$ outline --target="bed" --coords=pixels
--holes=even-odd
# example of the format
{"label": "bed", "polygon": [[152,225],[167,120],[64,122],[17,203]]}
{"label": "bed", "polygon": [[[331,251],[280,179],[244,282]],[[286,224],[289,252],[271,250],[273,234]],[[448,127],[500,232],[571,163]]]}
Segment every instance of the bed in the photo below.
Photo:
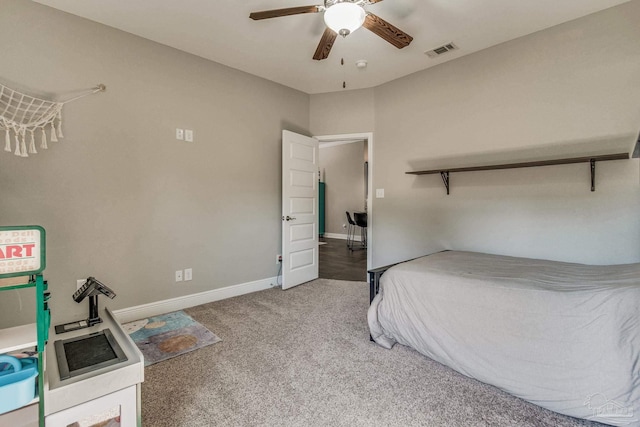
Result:
{"label": "bed", "polygon": [[371,338],[383,347],[390,348],[397,343],[411,347],[428,357],[446,365],[465,375],[495,386],[513,395],[559,413],[614,425],[640,426],[640,264],[596,266],[456,251],[445,251],[403,263],[370,271],[371,301],[368,316]]}

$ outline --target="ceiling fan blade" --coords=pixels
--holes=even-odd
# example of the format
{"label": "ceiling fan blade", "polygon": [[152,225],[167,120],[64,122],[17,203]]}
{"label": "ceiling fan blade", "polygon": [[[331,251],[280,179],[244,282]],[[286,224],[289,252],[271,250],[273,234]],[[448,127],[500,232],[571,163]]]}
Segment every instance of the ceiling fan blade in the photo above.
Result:
{"label": "ceiling fan blade", "polygon": [[368,0],[366,1],[370,4],[374,4],[383,1],[381,0]]}
{"label": "ceiling fan blade", "polygon": [[337,33],[327,27],[324,32],[318,45],[313,57],[314,60],[322,60],[327,58],[337,37]]}
{"label": "ceiling fan blade", "polygon": [[363,26],[399,49],[401,49],[409,45],[412,41],[413,37],[405,33],[401,30],[379,17],[371,13],[368,13],[363,24]]}
{"label": "ceiling fan blade", "polygon": [[299,14],[312,13],[317,13],[321,10],[319,6],[305,6],[288,8],[271,10],[250,13],[250,18],[254,20],[258,20]]}

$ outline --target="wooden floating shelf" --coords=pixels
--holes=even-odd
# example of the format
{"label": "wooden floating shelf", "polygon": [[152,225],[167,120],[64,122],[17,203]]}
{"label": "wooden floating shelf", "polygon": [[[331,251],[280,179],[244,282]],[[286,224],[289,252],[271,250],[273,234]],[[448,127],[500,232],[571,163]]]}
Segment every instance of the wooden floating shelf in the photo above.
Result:
{"label": "wooden floating shelf", "polygon": [[529,162],[513,163],[493,165],[441,169],[437,169],[420,171],[414,171],[406,172],[406,174],[420,175],[441,173],[442,172],[459,172],[480,171],[489,170],[510,169],[532,167],[580,163],[590,162],[591,160],[600,161],[616,160],[629,159],[629,153],[619,153],[615,154],[593,156],[539,161]]}
{"label": "wooden floating shelf", "polygon": [[591,163],[591,191],[595,191],[595,163],[598,161],[622,160],[631,158],[629,153],[616,153],[603,155],[567,158],[549,160],[525,162],[478,166],[451,168],[445,168],[417,171],[412,171],[406,172],[406,174],[417,175],[440,174],[447,190],[448,195],[450,188],[449,179],[449,174],[453,172],[467,172],[493,170],[510,169],[547,166],[558,165],[581,163]]}

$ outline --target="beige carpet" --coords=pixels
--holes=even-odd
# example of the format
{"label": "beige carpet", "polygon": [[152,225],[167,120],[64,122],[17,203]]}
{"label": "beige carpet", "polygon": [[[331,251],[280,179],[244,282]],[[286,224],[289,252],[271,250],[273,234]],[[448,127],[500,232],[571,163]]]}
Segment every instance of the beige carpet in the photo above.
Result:
{"label": "beige carpet", "polygon": [[366,283],[320,279],[289,290],[273,289],[208,304],[185,310],[193,318],[218,334],[223,342],[147,367],[142,392],[142,419],[144,427],[221,426],[585,426],[594,426],[599,424],[574,419],[550,412],[457,373],[405,347],[397,345],[391,350],[384,349],[369,341],[366,314],[368,306],[368,287]]}

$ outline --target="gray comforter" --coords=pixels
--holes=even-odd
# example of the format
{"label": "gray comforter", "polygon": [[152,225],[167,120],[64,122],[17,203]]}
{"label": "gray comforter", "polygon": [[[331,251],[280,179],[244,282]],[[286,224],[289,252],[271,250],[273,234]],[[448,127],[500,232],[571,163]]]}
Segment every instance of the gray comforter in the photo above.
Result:
{"label": "gray comforter", "polygon": [[380,291],[369,308],[368,319],[373,340],[389,349],[397,342],[407,346],[470,377],[496,386],[527,401],[560,413],[614,425],[640,426],[640,264],[595,266],[463,252],[446,251],[394,266],[382,275]]}

